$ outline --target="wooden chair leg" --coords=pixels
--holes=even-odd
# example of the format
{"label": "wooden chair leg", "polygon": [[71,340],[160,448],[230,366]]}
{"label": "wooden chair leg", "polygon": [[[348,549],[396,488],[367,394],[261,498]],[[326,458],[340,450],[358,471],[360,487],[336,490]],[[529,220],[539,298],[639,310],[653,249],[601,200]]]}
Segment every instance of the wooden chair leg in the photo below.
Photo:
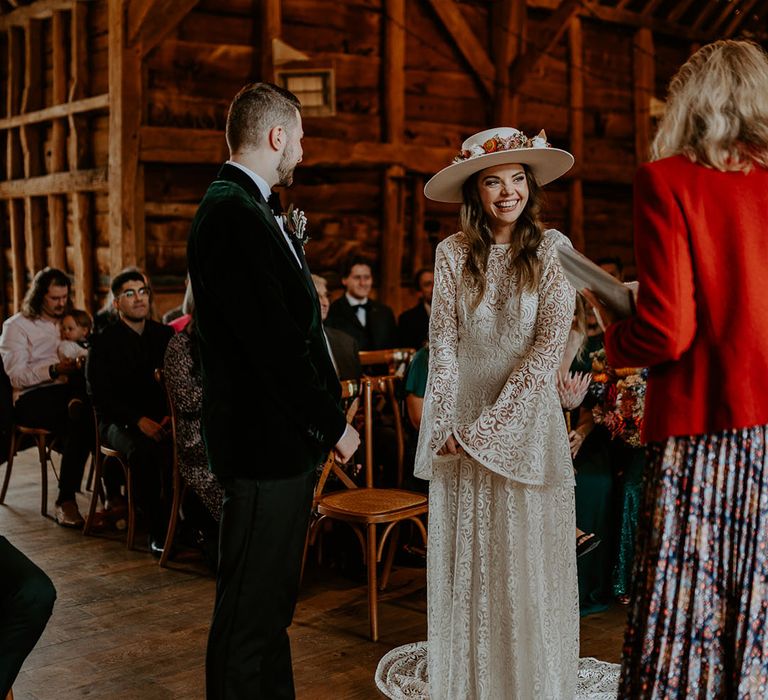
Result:
{"label": "wooden chair leg", "polygon": [[131,551],[134,547],[136,517],[132,483],[132,475],[130,469],[127,464],[123,464],[125,475],[126,489],[128,508],[128,528],[126,546]]}
{"label": "wooden chair leg", "polygon": [[367,527],[367,550],[366,554],[368,579],[368,598],[370,629],[370,636],[372,641],[378,641],[377,579],[377,559],[376,524],[369,524]]}
{"label": "wooden chair leg", "polygon": [[92,529],[97,505],[99,498],[104,499],[102,483],[102,470],[103,458],[95,453],[92,457],[93,463],[93,476],[94,480],[92,493],[88,512],[83,530],[83,535],[89,535]]}
{"label": "wooden chair leg", "polygon": [[37,444],[41,470],[41,489],[42,493],[41,498],[41,514],[47,518],[48,485],[48,462],[46,448],[46,439],[44,435],[37,435]]}
{"label": "wooden chair leg", "polygon": [[0,503],[4,503],[9,483],[10,475],[12,470],[16,449],[16,432],[14,428],[11,431],[9,451],[5,474],[1,491],[0,492]]}
{"label": "wooden chair leg", "polygon": [[169,523],[162,554],[159,561],[159,565],[164,568],[167,564],[174,538],[182,499],[183,489],[181,485],[174,480],[174,493],[171,513],[170,514]]}
{"label": "wooden chair leg", "polygon": [[383,591],[387,587],[392,568],[393,562],[396,552],[399,539],[399,534],[400,526],[398,523],[394,528],[390,536],[390,540],[385,562],[383,568],[379,590]]}
{"label": "wooden chair leg", "polygon": [[14,690],[10,689],[5,699],[6,700],[14,700],[14,696],[13,691]]}
{"label": "wooden chair leg", "polygon": [[97,458],[95,453],[91,453],[91,457],[89,470],[85,487],[86,491],[92,491],[95,466],[95,462]]}

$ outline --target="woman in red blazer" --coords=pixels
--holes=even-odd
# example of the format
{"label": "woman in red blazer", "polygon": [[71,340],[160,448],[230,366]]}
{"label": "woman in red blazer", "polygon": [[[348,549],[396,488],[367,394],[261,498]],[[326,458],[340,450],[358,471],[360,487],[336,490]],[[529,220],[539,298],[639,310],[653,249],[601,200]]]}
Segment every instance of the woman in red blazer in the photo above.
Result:
{"label": "woman in red blazer", "polygon": [[649,366],[644,433],[650,449],[640,518],[633,599],[625,641],[620,698],[768,698],[768,327],[768,57],[756,44],[740,41],[720,41],[698,50],[671,82],[666,111],[653,144],[654,161],[639,168],[635,183],[635,245],[640,285],[636,316],[618,323],[598,304],[606,326],[605,347],[612,366]]}

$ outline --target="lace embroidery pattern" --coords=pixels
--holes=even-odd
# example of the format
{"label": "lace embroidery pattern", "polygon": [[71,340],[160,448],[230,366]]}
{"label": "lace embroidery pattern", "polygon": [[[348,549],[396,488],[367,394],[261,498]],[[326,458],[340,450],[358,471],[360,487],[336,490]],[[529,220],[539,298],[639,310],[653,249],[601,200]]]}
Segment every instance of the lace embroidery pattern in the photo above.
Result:
{"label": "lace embroidery pattern", "polygon": [[453,432],[466,451],[487,468],[504,477],[535,485],[573,480],[566,433],[555,385],[555,374],[561,361],[571,324],[575,292],[565,278],[555,252],[557,247],[571,244],[565,236],[553,229],[546,231],[538,252],[543,267],[538,292],[517,294],[517,274],[509,269],[506,246],[493,246],[488,261],[486,291],[478,306],[472,309],[472,292],[463,281],[463,271],[469,250],[461,232],[441,242],[436,251],[435,280],[430,327],[429,375],[415,467],[416,476],[429,479],[433,475],[435,453]]}

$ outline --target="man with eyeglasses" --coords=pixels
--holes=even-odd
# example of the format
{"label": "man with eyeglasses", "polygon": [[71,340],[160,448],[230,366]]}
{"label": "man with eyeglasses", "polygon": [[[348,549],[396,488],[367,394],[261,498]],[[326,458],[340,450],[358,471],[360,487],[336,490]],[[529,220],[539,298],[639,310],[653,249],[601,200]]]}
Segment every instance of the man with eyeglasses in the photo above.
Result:
{"label": "man with eyeglasses", "polygon": [[[104,329],[94,340],[86,366],[88,389],[97,412],[100,434],[104,443],[124,454],[131,468],[138,502],[148,519],[150,552],[157,557],[161,555],[168,519],[167,499],[162,498],[162,484],[170,469],[169,420],[164,392],[154,378],[155,368],[162,367],[166,347],[173,334],[172,329],[150,319],[150,291],[142,274],[130,269],[117,275],[110,284],[119,321]],[[117,519],[125,507],[114,472],[105,476],[107,495],[106,509]]]}

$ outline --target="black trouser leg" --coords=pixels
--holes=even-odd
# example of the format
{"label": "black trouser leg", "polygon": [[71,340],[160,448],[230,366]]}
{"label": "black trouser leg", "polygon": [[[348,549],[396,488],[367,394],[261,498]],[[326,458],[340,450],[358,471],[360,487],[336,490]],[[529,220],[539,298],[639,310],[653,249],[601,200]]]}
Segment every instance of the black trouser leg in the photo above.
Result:
{"label": "black trouser leg", "polygon": [[225,491],[220,528],[220,541],[216,601],[207,650],[206,668],[207,700],[282,700],[295,698],[289,641],[287,631],[292,619],[298,591],[301,562],[312,500],[314,471],[301,476],[282,480],[227,479],[223,481]]}
{"label": "black trouser leg", "polygon": [[169,512],[167,500],[163,492],[163,482],[167,483],[164,473],[170,469],[169,446],[165,443],[159,443],[146,436],[136,427],[125,428],[114,424],[108,424],[103,431],[106,444],[124,455],[132,472],[137,504],[141,506],[147,517],[150,537],[157,542],[163,543],[167,529]]}
{"label": "black trouser leg", "polygon": [[51,614],[56,596],[56,591],[49,577],[4,537],[0,536],[0,566],[2,570],[0,577],[0,698],[4,698],[10,689],[24,661],[39,639]]}
{"label": "black trouser leg", "polygon": [[94,443],[92,413],[88,410],[81,411],[79,416],[73,419],[69,416],[67,408],[69,401],[73,398],[83,398],[77,388],[65,383],[33,390],[20,396],[13,407],[17,422],[25,426],[43,428],[53,431],[61,441],[62,453],[57,504],[66,501],[75,500],[75,493],[80,490],[86,461]]}

